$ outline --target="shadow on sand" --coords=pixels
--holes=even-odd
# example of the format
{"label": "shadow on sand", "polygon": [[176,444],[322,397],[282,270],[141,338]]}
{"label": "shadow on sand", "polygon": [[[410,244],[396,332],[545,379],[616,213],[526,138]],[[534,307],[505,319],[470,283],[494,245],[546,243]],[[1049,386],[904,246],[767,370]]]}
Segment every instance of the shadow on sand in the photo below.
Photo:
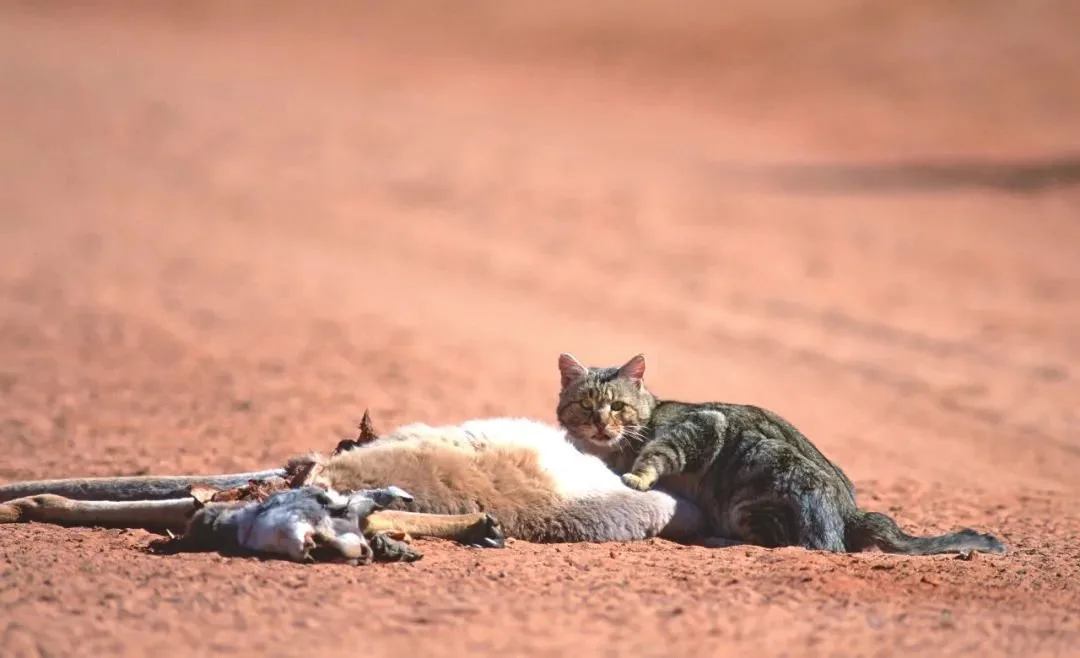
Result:
{"label": "shadow on sand", "polygon": [[725,178],[739,179],[794,193],[929,193],[974,190],[1016,194],[1030,194],[1058,188],[1080,185],[1080,153],[1034,159],[996,162],[980,160],[930,160],[884,163],[744,165],[718,164],[714,170]]}

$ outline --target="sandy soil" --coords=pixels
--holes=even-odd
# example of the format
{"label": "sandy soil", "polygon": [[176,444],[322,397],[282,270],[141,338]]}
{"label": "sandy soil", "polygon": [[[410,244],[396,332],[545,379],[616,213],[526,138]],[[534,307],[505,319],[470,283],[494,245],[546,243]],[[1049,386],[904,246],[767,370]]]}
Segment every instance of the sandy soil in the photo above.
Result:
{"label": "sandy soil", "polygon": [[1002,534],[1013,553],[972,559],[818,555],[799,550],[684,548],[658,541],[627,545],[534,546],[518,542],[499,552],[427,542],[420,563],[354,568],[147,553],[148,533],[28,525],[0,527],[0,655],[15,656],[436,655],[836,655],[1080,655],[1080,130],[1080,10],[1074,1],[734,3],[592,2],[395,2],[377,10],[335,0],[305,14],[288,3],[223,0],[147,10],[148,3],[2,3],[0,20],[0,478],[212,471],[268,467],[299,451],[331,448],[370,406],[380,426],[508,413],[552,418],[560,350],[600,364],[647,352],[654,388],[668,396],[768,404],[799,425],[856,480],[864,502],[920,532],[972,525]]}

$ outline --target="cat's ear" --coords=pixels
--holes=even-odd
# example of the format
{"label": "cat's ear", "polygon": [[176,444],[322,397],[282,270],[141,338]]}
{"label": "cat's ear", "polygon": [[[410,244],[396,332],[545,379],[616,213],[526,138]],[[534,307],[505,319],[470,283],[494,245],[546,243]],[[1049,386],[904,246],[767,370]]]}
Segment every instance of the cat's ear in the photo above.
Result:
{"label": "cat's ear", "polygon": [[574,357],[568,353],[562,353],[559,357],[558,363],[561,376],[561,387],[564,389],[578,379],[588,373],[588,368],[582,364]]}
{"label": "cat's ear", "polygon": [[631,379],[636,383],[641,384],[644,376],[646,363],[644,354],[638,354],[631,359],[619,368],[618,373],[619,377]]}

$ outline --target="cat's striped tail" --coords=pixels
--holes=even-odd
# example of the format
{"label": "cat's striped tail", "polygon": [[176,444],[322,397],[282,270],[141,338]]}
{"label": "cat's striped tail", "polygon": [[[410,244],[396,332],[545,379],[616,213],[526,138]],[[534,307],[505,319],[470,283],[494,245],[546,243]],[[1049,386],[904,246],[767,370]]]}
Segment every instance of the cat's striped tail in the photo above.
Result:
{"label": "cat's striped tail", "polygon": [[934,536],[912,536],[901,530],[894,520],[885,514],[874,512],[856,511],[854,515],[845,521],[845,542],[847,550],[851,552],[862,551],[875,546],[884,552],[911,555],[926,555],[975,551],[991,553],[1006,553],[1006,546],[994,536],[966,528],[955,532]]}

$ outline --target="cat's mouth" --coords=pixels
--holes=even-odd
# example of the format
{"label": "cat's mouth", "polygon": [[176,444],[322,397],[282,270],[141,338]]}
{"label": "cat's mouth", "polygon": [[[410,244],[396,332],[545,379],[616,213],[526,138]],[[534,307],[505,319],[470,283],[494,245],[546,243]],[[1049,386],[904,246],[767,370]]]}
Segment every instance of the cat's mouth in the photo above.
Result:
{"label": "cat's mouth", "polygon": [[613,431],[603,428],[594,426],[591,433],[586,435],[586,439],[595,444],[601,446],[610,446],[617,442],[621,435],[621,432],[615,431],[613,436]]}

